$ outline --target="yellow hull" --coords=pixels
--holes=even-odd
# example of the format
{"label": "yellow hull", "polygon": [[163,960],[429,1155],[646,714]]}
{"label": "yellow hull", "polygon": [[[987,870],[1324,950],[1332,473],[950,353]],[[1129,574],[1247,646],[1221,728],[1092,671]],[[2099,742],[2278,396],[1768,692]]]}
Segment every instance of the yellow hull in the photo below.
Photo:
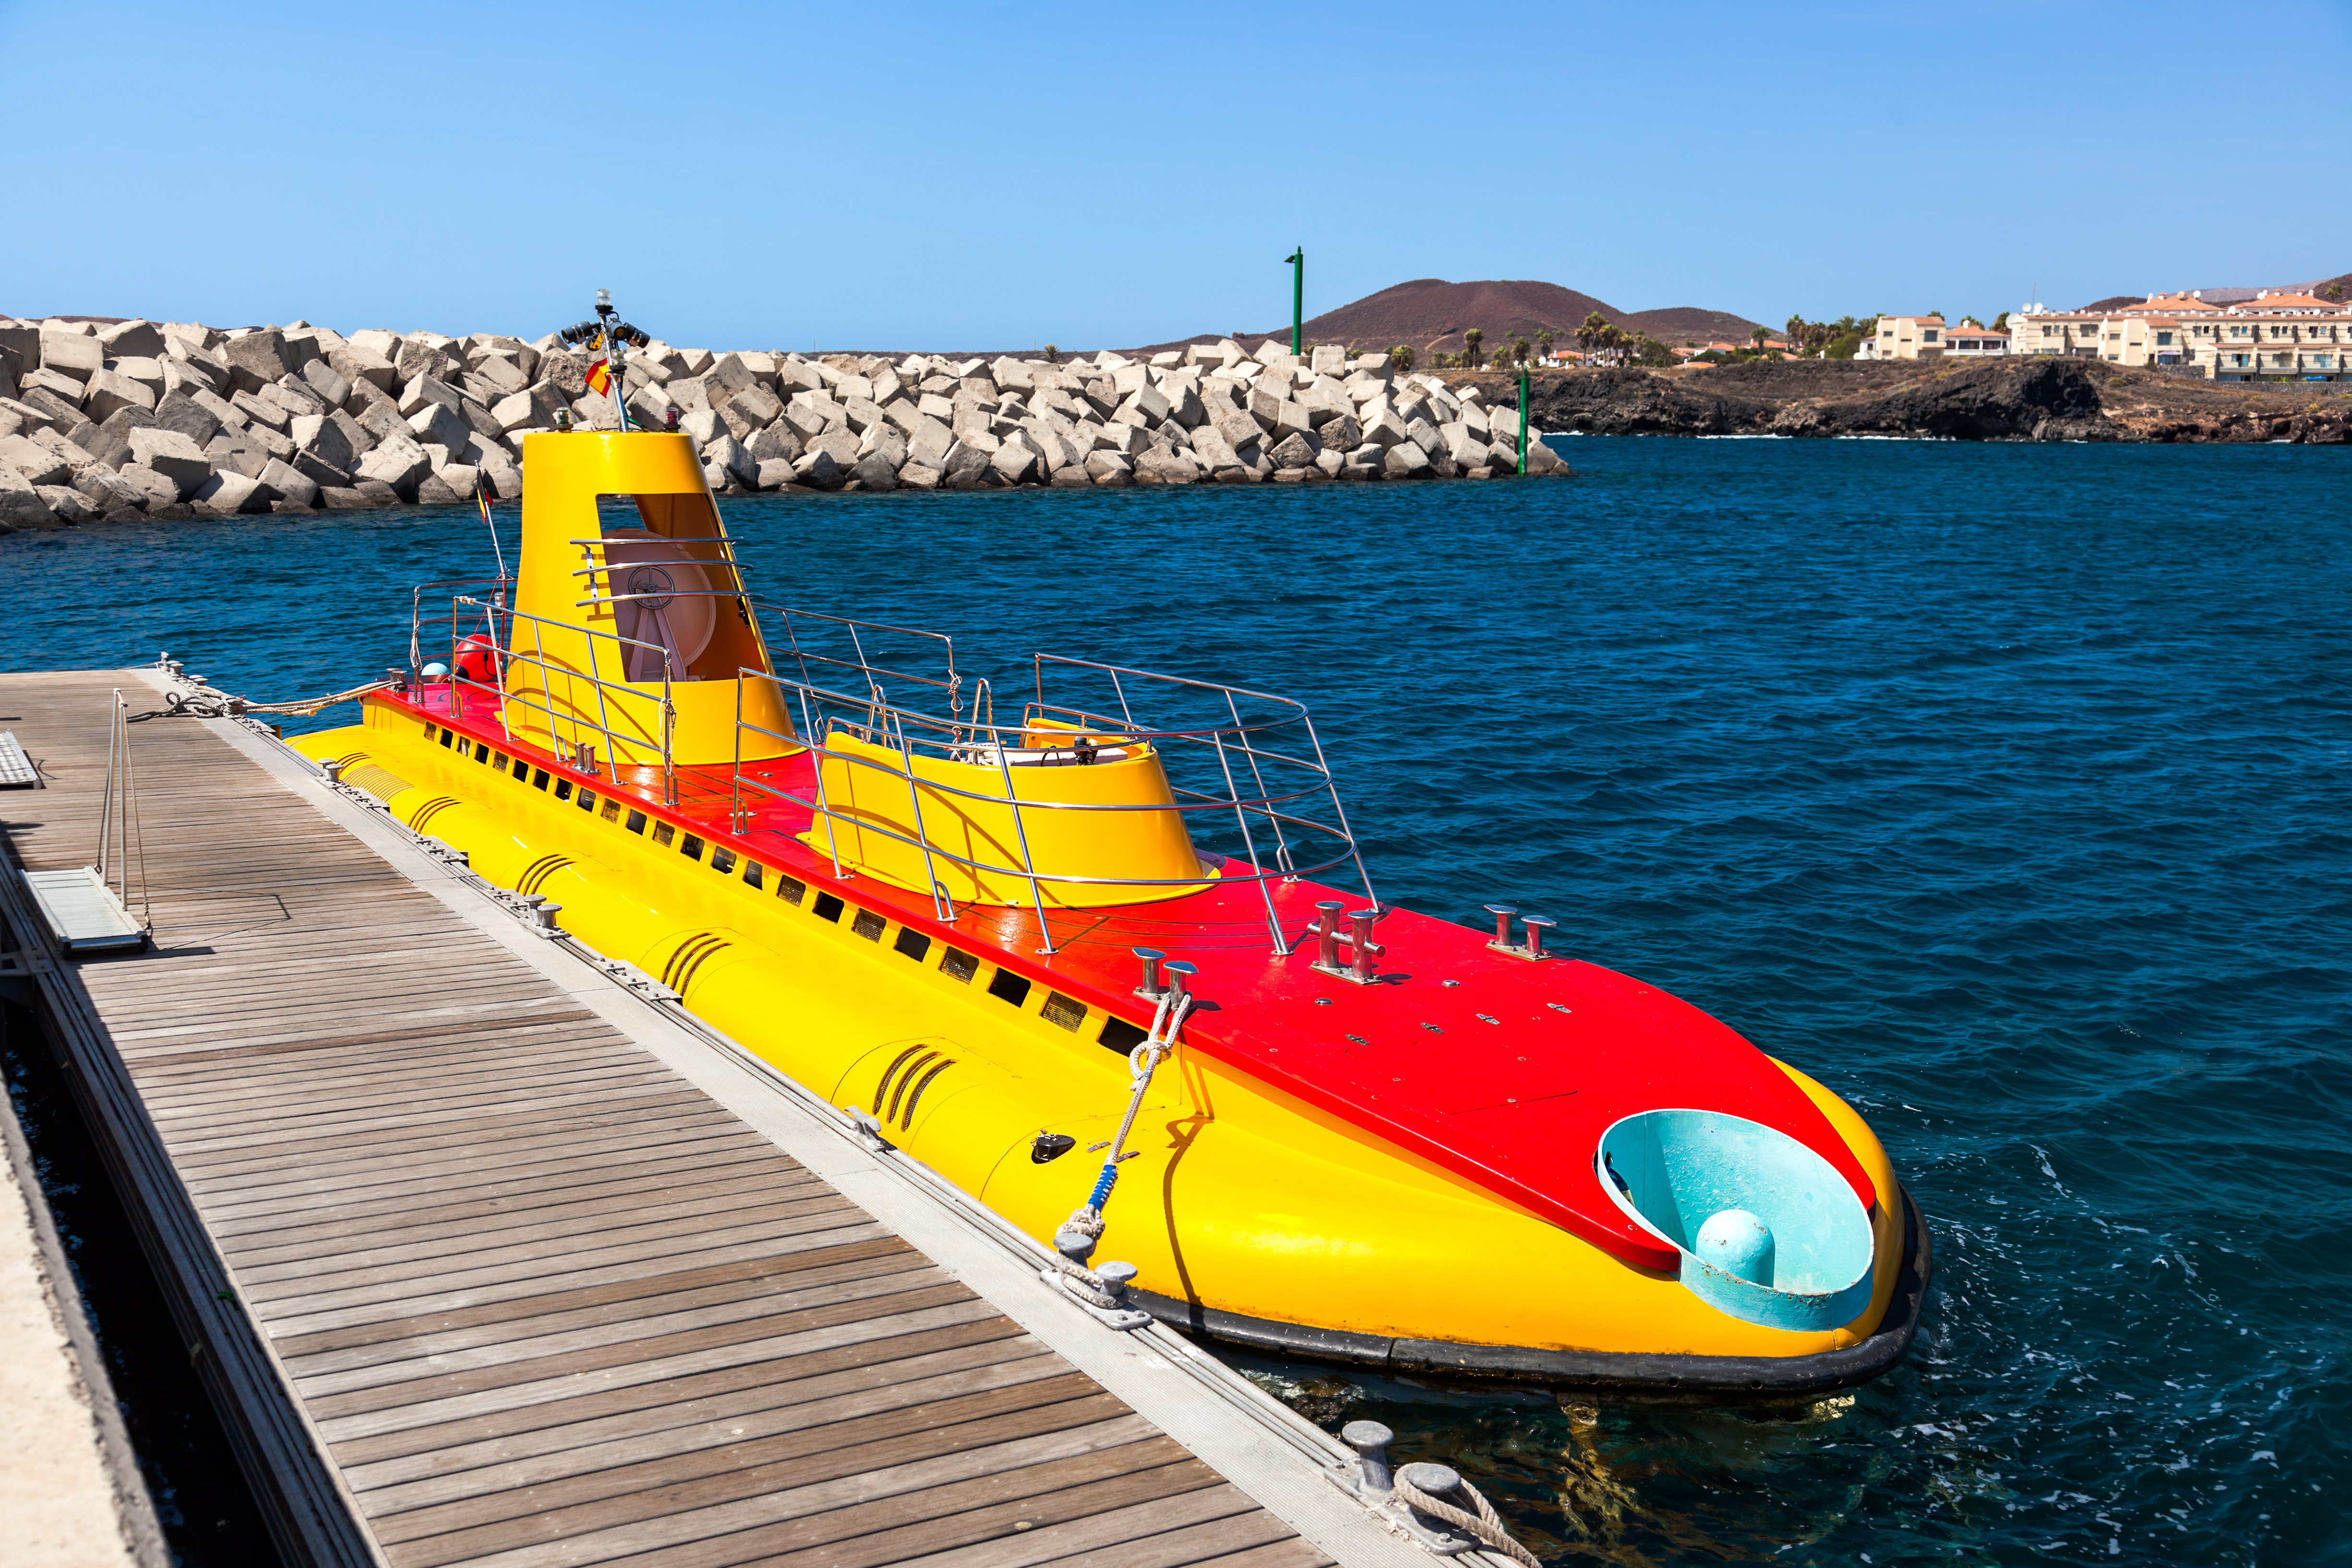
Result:
{"label": "yellow hull", "polygon": [[[998,966],[984,950],[968,978],[944,968],[937,943],[909,958],[895,921],[860,917],[852,879],[836,919],[821,918],[817,888],[796,904],[778,895],[772,868],[760,888],[628,828],[631,801],[589,810],[443,746],[408,710],[371,701],[362,725],[310,734],[296,743],[310,757],[348,759],[344,776],[417,829],[465,851],[478,875],[561,905],[558,924],[587,945],[666,980],[690,1010],[830,1101],[882,1117],[891,1141],[1034,1236],[1046,1238],[1087,1196],[1097,1167],[1081,1154],[1036,1164],[1029,1152],[1039,1131],[1070,1134],[1081,1148],[1111,1136],[1129,1091],[1126,1059],[1058,1018],[1048,984],[992,987]],[[1826,1115],[1875,1186],[1874,1286],[1867,1309],[1835,1331],[1804,1333],[1743,1321],[1708,1305],[1670,1274],[1636,1268],[1469,1181],[1231,1067],[1180,1045],[1155,1081],[1113,1202],[1100,1257],[1133,1262],[1141,1290],[1241,1318],[1353,1335],[1623,1356],[1809,1358],[1858,1345],[1878,1329],[1906,1270],[1905,1200],[1883,1148],[1859,1115],[1805,1075],[1779,1065]]]}

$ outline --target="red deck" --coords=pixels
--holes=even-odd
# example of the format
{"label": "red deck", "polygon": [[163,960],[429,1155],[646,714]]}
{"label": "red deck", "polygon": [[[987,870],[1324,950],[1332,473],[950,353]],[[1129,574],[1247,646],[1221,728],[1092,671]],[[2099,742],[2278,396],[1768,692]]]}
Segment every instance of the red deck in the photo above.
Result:
{"label": "red deck", "polygon": [[[1200,966],[1193,991],[1203,1001],[1184,1029],[1187,1044],[1468,1178],[1634,1265],[1672,1271],[1675,1251],[1628,1220],[1602,1189],[1594,1163],[1601,1134],[1620,1117],[1654,1109],[1702,1109],[1738,1115],[1790,1133],[1832,1163],[1866,1206],[1876,1200],[1873,1183],[1822,1113],[1759,1049],[1696,1007],[1633,978],[1569,957],[1536,963],[1493,951],[1480,931],[1395,909],[1379,922],[1381,983],[1364,986],[1316,971],[1311,942],[1282,958],[1271,953],[1262,893],[1247,879],[1148,906],[1048,913],[1055,953],[1043,954],[1034,910],[972,905],[943,925],[928,899],[866,877],[844,879],[797,838],[812,826],[807,809],[763,805],[740,833],[729,830],[733,792],[729,766],[677,769],[677,806],[662,805],[658,770],[639,768],[636,781],[583,774],[541,750],[506,738],[494,700],[469,693],[452,720],[445,687],[389,700],[593,789],[635,795],[647,813],[912,927],[1005,963],[1099,1010],[1147,1022],[1134,946],[1153,946]],[[1317,921],[1316,901],[1346,895],[1321,884],[1273,882],[1275,909],[1293,942]],[[813,796],[813,760],[806,754],[755,766],[772,785]]]}

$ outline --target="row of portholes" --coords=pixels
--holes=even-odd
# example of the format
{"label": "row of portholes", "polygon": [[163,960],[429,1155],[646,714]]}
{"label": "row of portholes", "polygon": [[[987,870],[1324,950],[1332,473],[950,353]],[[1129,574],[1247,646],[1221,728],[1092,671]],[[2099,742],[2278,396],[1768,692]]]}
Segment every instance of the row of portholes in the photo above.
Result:
{"label": "row of portholes", "polygon": [[[460,749],[470,746],[476,760],[553,795],[665,847],[676,843],[681,854],[730,878],[740,865],[740,879],[753,889],[763,889],[772,874],[779,898],[798,907],[808,890],[804,881],[720,846],[709,846],[698,835],[682,834],[672,823],[651,820],[646,812],[629,806],[624,822],[622,798],[595,792],[531,763],[428,722],[428,733],[437,729],[442,747]],[[1037,1015],[1066,1031],[1077,1032],[1088,1014],[1087,1004],[1050,990]],[[991,995],[1024,1011],[1034,983],[999,965],[987,988]],[[1124,1056],[1146,1037],[1146,1030],[1114,1016],[1106,1016],[1097,1043]],[[939,971],[967,984],[976,976],[981,963],[977,956],[943,943]],[[892,948],[918,963],[927,959],[932,938],[902,924]],[[886,915],[859,907],[851,924],[856,934],[878,944],[889,923]],[[816,918],[836,924],[848,906],[838,896],[820,892],[808,908]]]}

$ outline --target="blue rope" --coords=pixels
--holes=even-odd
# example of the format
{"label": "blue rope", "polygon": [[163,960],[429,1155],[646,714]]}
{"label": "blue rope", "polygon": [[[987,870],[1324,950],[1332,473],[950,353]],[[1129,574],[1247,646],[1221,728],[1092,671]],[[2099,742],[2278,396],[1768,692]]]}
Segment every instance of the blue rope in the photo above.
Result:
{"label": "blue rope", "polygon": [[1118,1172],[1115,1164],[1106,1162],[1088,1201],[1088,1205],[1098,1213],[1102,1211],[1118,1178]]}

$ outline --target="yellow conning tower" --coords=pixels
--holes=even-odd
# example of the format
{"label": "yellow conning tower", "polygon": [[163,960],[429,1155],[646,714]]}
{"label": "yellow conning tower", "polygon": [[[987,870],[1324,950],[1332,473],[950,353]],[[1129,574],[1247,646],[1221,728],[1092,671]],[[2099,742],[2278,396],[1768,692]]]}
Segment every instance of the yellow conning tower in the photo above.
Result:
{"label": "yellow conning tower", "polygon": [[[776,757],[794,750],[792,726],[769,675],[773,670],[690,437],[672,433],[554,432],[526,437],[521,560],[503,684],[509,732],[569,757],[590,746],[619,765],[696,764]],[[598,503],[612,498],[634,502],[635,518],[605,513]]]}
{"label": "yellow conning tower", "polygon": [[1070,909],[1159,901],[1198,890],[1214,877],[1199,861],[1159,752],[1147,739],[1060,725],[1030,724],[1016,733],[971,726],[964,743],[934,747],[928,756],[910,744],[893,749],[850,731],[828,735],[818,763],[827,808],[807,837],[812,847],[894,885],[974,904],[1008,905],[1034,901]]}

